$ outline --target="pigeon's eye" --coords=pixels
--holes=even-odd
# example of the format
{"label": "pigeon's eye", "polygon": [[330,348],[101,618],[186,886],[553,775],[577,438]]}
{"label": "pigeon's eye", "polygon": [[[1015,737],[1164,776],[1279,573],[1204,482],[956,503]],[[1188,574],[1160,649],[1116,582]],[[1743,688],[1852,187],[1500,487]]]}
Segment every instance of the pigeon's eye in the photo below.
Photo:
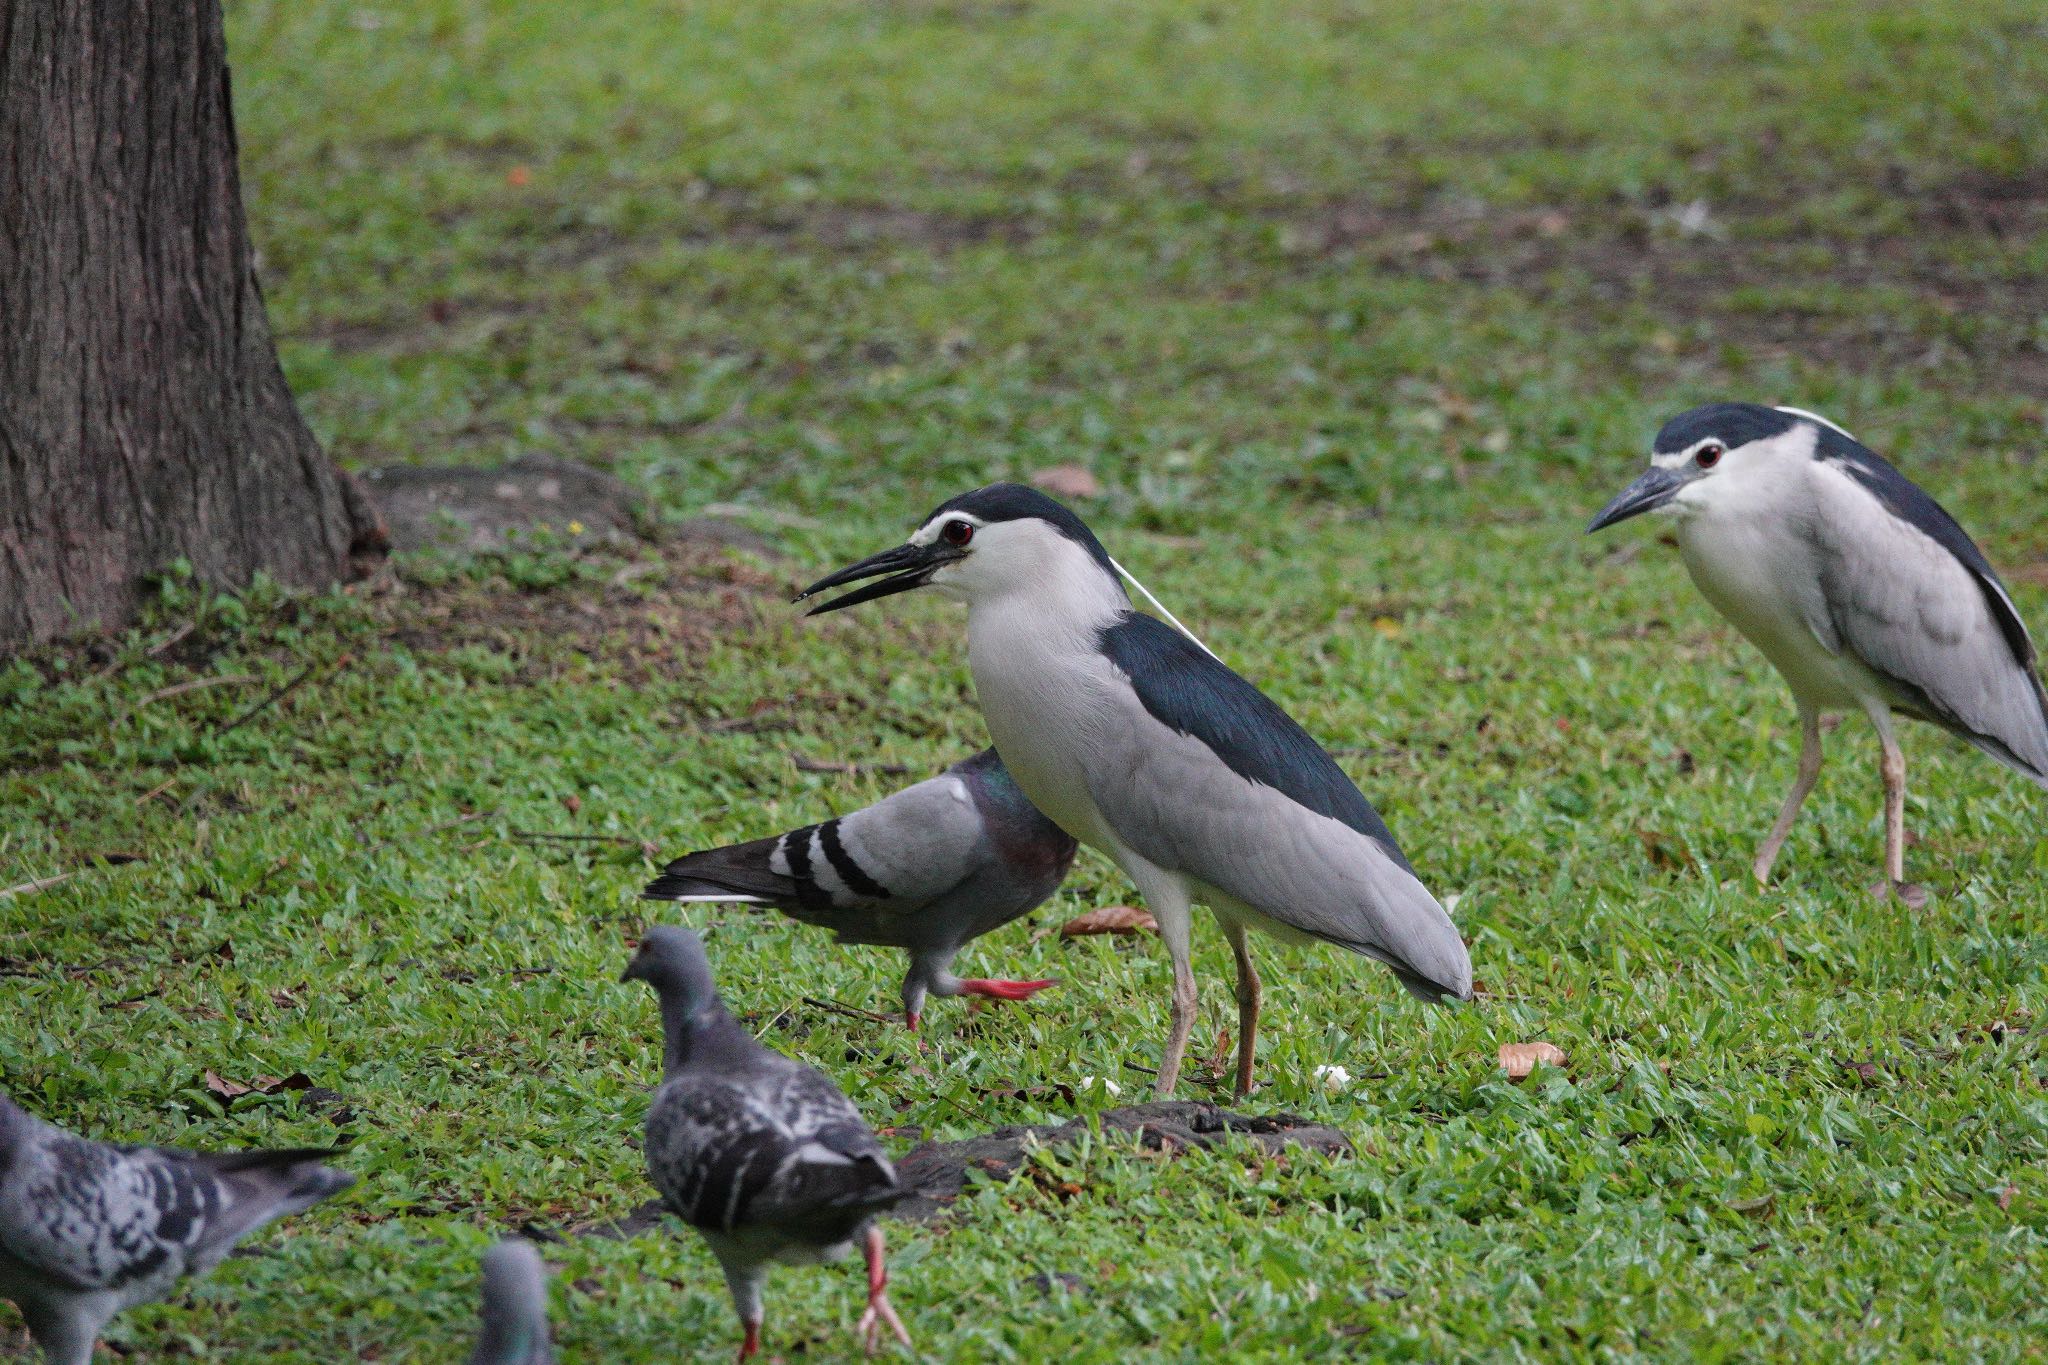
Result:
{"label": "pigeon's eye", "polygon": [[1700,447],[1695,456],[1695,464],[1702,469],[1710,469],[1718,463],[1724,452],[1724,447],[1716,443],[1709,443]]}
{"label": "pigeon's eye", "polygon": [[946,543],[955,547],[964,547],[971,541],[974,531],[973,524],[964,521],[955,520],[947,522],[942,528],[941,537]]}

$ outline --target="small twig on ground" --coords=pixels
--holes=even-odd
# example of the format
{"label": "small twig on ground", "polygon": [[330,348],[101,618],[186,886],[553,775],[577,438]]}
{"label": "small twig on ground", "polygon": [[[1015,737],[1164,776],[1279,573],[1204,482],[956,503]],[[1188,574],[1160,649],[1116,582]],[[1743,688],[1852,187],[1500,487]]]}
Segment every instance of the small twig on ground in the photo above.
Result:
{"label": "small twig on ground", "polygon": [[888,1024],[898,1022],[891,1016],[885,1015],[829,1000],[806,996],[799,997],[804,1004],[864,1021]]}
{"label": "small twig on ground", "polygon": [[124,709],[115,719],[110,727],[119,726],[141,708],[156,702],[194,691],[221,686],[245,685],[261,680],[256,674],[231,674],[191,680],[163,687],[147,694]]}
{"label": "small twig on ground", "polygon": [[1158,1073],[1156,1068],[1148,1067],[1125,1059],[1122,1064],[1125,1069],[1156,1077]]}
{"label": "small twig on ground", "polygon": [[818,774],[840,774],[852,776],[871,775],[903,775],[911,771],[907,765],[897,764],[863,764],[852,762],[833,762],[813,759],[797,754],[791,754],[791,761],[799,772]]}
{"label": "small twig on ground", "polygon": [[86,865],[51,877],[33,879],[7,888],[0,888],[0,899],[31,894],[56,886],[99,866],[118,866],[145,861],[143,855],[121,852],[94,854]]}
{"label": "small twig on ground", "polygon": [[[156,657],[189,636],[197,627],[197,620],[184,623],[163,639],[143,651],[142,657]],[[102,680],[125,666],[128,660],[122,657],[116,657],[92,676],[92,681]]]}
{"label": "small twig on ground", "polygon": [[151,800],[166,793],[178,780],[174,777],[167,779],[138,798],[135,803],[139,807],[146,804]]}
{"label": "small twig on ground", "polygon": [[494,808],[465,814],[457,818],[388,838],[366,847],[362,852],[363,857],[396,844],[422,838],[496,815],[500,812]]}
{"label": "small twig on ground", "polygon": [[[320,667],[317,662],[307,666],[296,675],[216,732],[223,736],[238,728],[305,683]],[[344,652],[328,670],[329,676],[342,670],[353,661],[353,652]]]}

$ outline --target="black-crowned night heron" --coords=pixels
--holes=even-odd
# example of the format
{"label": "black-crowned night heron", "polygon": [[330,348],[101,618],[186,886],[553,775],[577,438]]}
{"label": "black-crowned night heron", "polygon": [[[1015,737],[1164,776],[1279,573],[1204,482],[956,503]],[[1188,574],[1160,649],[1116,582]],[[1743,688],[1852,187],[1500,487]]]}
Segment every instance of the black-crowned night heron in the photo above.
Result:
{"label": "black-crowned night heron", "polygon": [[813,583],[798,599],[859,579],[879,579],[812,610],[823,612],[926,585],[968,604],[969,660],[980,704],[997,750],[1026,796],[1069,833],[1106,853],[1126,872],[1153,911],[1174,963],[1171,1027],[1157,1077],[1161,1095],[1173,1090],[1194,1021],[1197,992],[1190,964],[1190,905],[1199,899],[1214,912],[1236,956],[1239,1015],[1237,1090],[1250,1089],[1260,990],[1245,938],[1253,926],[1288,940],[1319,939],[1383,961],[1416,996],[1429,1001],[1469,998],[1472,972],[1466,949],[1447,914],[1422,884],[1380,817],[1329,755],[1279,707],[1187,636],[1133,609],[1110,557],[1084,523],[1060,503],[1021,485],[998,484],[952,499],[933,512],[907,542]]}
{"label": "black-crowned night heron", "polygon": [[2032,780],[2048,787],[2048,709],[2028,632],[2009,595],[1981,551],[1937,503],[1884,460],[1827,420],[1796,409],[1726,402],[1693,409],[1669,421],[1655,437],[1650,468],[1593,519],[1590,532],[1652,510],[1674,517],[1683,561],[1703,595],[1771,660],[1793,690],[1803,735],[1797,778],[1752,865],[1763,883],[1822,764],[1820,713],[1826,709],[1862,710],[1876,729],[1883,752],[1885,879],[1872,890],[1893,890],[1916,905],[1926,894],[1903,880],[1905,764],[1891,724],[1894,712],[1940,725]]}
{"label": "black-crowned night heron", "polygon": [[321,1164],[327,1150],[252,1150],[216,1153],[107,1144],[80,1138],[37,1119],[0,1094],[0,1297],[13,1299],[51,1365],[90,1365],[97,1337],[108,1320],[126,1308],[167,1297],[188,1276],[202,1276],[216,1267],[242,1238],[278,1218],[298,1212],[351,1186],[355,1177]]}
{"label": "black-crowned night heron", "polygon": [[646,1118],[643,1156],[666,1207],[697,1229],[720,1263],[744,1331],[739,1360],[756,1354],[763,1317],[762,1288],[770,1263],[809,1264],[839,1259],[859,1240],[865,1247],[869,1304],[856,1329],[871,1350],[884,1324],[907,1346],[910,1339],[887,1297],[883,1241],[873,1215],[909,1195],[876,1137],[846,1096],[824,1074],[764,1047],[728,1013],[718,996],[701,941],[687,929],[661,925],[648,930],[622,979],[646,981],[658,996],[664,1036],[664,1076]]}
{"label": "black-crowned night heron", "polygon": [[1031,805],[992,748],[857,812],[770,838],[685,855],[671,863],[643,894],[648,900],[766,903],[804,923],[834,929],[839,942],[903,947],[912,961],[901,986],[906,1022],[917,1029],[927,994],[1021,1000],[1054,983],[956,977],[950,965],[966,943],[1030,912],[1054,894],[1073,862],[1076,841]]}

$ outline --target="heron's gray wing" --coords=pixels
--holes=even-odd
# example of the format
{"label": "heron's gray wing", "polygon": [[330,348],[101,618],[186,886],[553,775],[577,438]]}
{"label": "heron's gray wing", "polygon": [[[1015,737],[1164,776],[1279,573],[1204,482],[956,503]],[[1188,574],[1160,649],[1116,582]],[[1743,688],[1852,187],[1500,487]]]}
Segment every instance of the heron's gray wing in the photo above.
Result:
{"label": "heron's gray wing", "polygon": [[1899,707],[1950,730],[2036,781],[2048,786],[2048,703],[2034,669],[2032,643],[2007,593],[1981,552],[1932,499],[1867,450],[1861,462],[1836,457],[1825,448],[1812,477],[1817,512],[1806,528],[1816,547],[1826,619],[1810,623],[1821,640],[1845,649],[1892,685]]}
{"label": "heron's gray wing", "polygon": [[1271,700],[1174,630],[1135,614],[1104,631],[1105,650],[1132,683],[1136,705],[1114,702],[1101,724],[1122,731],[1096,737],[1110,760],[1090,767],[1091,796],[1120,839],[1146,860],[1196,879],[1289,929],[1371,955],[1393,967],[1411,991],[1426,998],[1470,995],[1470,959],[1449,917],[1421,882],[1366,799],[1326,752]]}

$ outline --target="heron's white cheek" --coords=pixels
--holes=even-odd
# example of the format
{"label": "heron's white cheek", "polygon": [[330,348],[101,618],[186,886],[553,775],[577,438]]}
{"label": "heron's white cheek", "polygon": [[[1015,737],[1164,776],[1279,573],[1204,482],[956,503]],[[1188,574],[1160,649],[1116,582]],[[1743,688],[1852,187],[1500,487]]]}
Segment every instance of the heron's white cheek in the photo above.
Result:
{"label": "heron's white cheek", "polygon": [[940,595],[954,601],[969,601],[973,595],[973,586],[970,575],[965,571],[971,560],[945,565],[936,570],[926,584]]}

